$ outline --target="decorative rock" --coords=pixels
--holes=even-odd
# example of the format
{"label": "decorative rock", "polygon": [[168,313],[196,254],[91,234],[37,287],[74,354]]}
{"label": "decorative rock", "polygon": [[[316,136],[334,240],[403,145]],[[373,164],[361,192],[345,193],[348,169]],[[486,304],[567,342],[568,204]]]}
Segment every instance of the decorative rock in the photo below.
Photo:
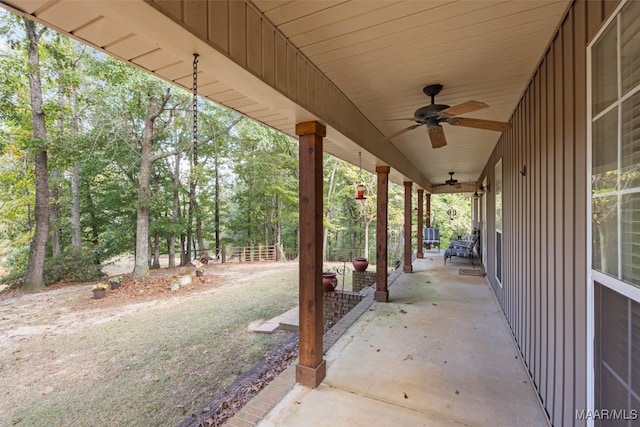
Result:
{"label": "decorative rock", "polygon": [[182,276],[178,277],[179,286],[185,286],[191,283],[192,281],[192,277],[190,276]]}

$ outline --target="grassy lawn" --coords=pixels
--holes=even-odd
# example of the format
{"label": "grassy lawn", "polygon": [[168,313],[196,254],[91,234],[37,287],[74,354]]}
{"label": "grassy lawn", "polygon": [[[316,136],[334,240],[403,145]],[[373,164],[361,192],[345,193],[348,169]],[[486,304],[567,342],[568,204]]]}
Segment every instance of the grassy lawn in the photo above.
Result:
{"label": "grassy lawn", "polygon": [[[282,313],[297,304],[297,267],[271,267],[265,264],[264,273],[252,275],[251,279],[209,290],[198,292],[176,301],[159,301],[108,322],[83,327],[65,334],[42,334],[34,338],[23,339],[0,359],[0,425],[49,426],[165,426],[176,425],[208,400],[211,396],[259,361],[268,351],[288,338],[289,334],[259,335],[247,331],[248,324],[257,319],[267,319]],[[110,307],[115,311],[122,307]]]}

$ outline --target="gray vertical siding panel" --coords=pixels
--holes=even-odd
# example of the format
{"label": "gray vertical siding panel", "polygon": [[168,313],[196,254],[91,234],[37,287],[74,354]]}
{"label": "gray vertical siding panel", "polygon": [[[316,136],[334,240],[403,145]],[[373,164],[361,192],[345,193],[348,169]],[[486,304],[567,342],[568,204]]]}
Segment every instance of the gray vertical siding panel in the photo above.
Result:
{"label": "gray vertical siding panel", "polygon": [[564,352],[564,399],[562,411],[564,416],[560,425],[571,425],[575,419],[574,408],[574,392],[573,387],[575,376],[572,368],[576,356],[574,342],[570,338],[575,334],[574,314],[576,310],[574,297],[575,293],[575,284],[574,267],[577,263],[574,250],[575,244],[574,218],[576,214],[584,216],[584,213],[576,213],[573,197],[575,193],[575,162],[574,155],[575,145],[574,138],[575,114],[574,116],[575,91],[573,75],[575,71],[574,60],[575,62],[574,14],[571,10],[567,17],[562,30],[563,38],[563,88],[564,132],[563,136],[564,146],[564,166],[562,178],[564,185],[564,194],[563,243],[564,263],[562,282],[564,286],[563,322]]}
{"label": "gray vertical siding panel", "polygon": [[564,241],[563,237],[564,211],[564,178],[563,171],[565,167],[563,134],[564,130],[563,69],[563,35],[560,31],[554,43],[554,140],[554,198],[553,203],[555,212],[554,217],[554,266],[555,270],[554,285],[554,293],[551,295],[554,301],[554,324],[555,343],[554,402],[553,419],[554,425],[562,425],[564,389],[564,321],[563,317],[564,307],[564,291],[563,272],[565,264],[564,257]]}
{"label": "gray vertical siding panel", "polygon": [[555,84],[554,80],[555,60],[555,46],[552,45],[548,55],[548,60],[546,72],[547,83],[546,100],[547,131],[545,156],[547,160],[547,166],[546,170],[547,184],[545,192],[546,200],[546,218],[547,222],[546,235],[547,260],[546,291],[547,306],[545,315],[547,319],[546,337],[547,347],[546,396],[545,401],[551,418],[553,419],[554,385],[555,375],[555,312],[554,308],[555,270],[555,245],[556,239],[554,202],[555,198],[555,161],[554,157],[555,143],[555,103],[554,96]]}
{"label": "gray vertical siding panel", "polygon": [[543,349],[542,342],[542,295],[541,291],[542,287],[541,270],[542,261],[541,226],[542,222],[541,209],[541,193],[542,189],[541,176],[541,103],[541,69],[539,69],[535,76],[534,83],[535,96],[534,103],[534,112],[533,116],[534,124],[534,160],[532,170],[533,173],[532,178],[535,185],[534,193],[534,246],[534,257],[533,259],[535,267],[534,294],[535,304],[535,326],[536,332],[535,336],[536,348],[536,353],[534,379],[539,395],[541,392],[542,370],[542,353]]}
{"label": "gray vertical siding panel", "polygon": [[[503,157],[504,195],[504,261],[503,289],[498,285],[495,276],[495,199],[494,186],[488,197],[488,278],[502,306],[515,338],[551,421],[555,425],[585,426],[585,420],[575,420],[575,409],[586,409],[587,392],[586,376],[587,326],[587,272],[586,209],[587,205],[586,124],[586,46],[618,2],[577,0],[572,6],[531,81],[512,117],[512,130],[503,134],[483,173],[493,185],[495,163]],[[525,177],[518,173],[524,165],[527,169]]]}
{"label": "gray vertical siding panel", "polygon": [[523,355],[528,354],[528,301],[528,281],[526,278],[526,268],[527,264],[525,259],[528,253],[527,248],[528,242],[526,228],[527,223],[526,220],[525,201],[527,196],[525,185],[526,177],[522,175],[523,165],[526,161],[526,150],[527,114],[526,93],[525,95],[525,101],[521,104],[520,109],[521,124],[520,128],[518,145],[518,153],[515,177],[518,183],[519,220],[517,222],[519,229],[517,240],[519,247],[519,257],[517,269],[517,279],[519,286],[520,297],[519,299],[521,332],[520,333],[521,350]]}
{"label": "gray vertical siding panel", "polygon": [[513,240],[516,246],[516,263],[512,269],[514,273],[513,279],[517,290],[516,307],[516,312],[518,319],[518,340],[520,351],[524,354],[526,350],[526,341],[524,338],[524,316],[525,312],[524,293],[524,288],[525,284],[522,279],[523,267],[522,259],[524,251],[523,247],[525,238],[523,231],[523,222],[522,201],[523,197],[522,184],[522,178],[519,172],[522,164],[522,137],[524,130],[524,109],[522,104],[518,109],[518,120],[519,124],[516,130],[516,137],[513,142],[515,150],[514,157],[515,163],[513,171],[513,178],[516,184],[514,187],[517,214],[513,221],[516,230]]}
{"label": "gray vertical siding panel", "polygon": [[528,132],[526,137],[527,173],[527,193],[526,204],[528,247],[528,251],[525,263],[527,269],[528,291],[528,313],[527,317],[528,325],[528,351],[524,356],[530,375],[534,377],[535,339],[535,279],[533,259],[535,252],[535,241],[534,237],[535,233],[533,209],[534,187],[534,170],[533,166],[534,150],[534,91],[531,86],[527,89],[528,109],[527,119]]}
{"label": "gray vertical siding panel", "polygon": [[540,229],[540,241],[542,254],[540,258],[541,262],[540,277],[541,289],[540,293],[541,299],[541,341],[542,345],[541,354],[541,368],[540,395],[544,403],[548,401],[547,396],[548,356],[549,352],[548,339],[548,302],[547,298],[548,292],[548,245],[547,196],[548,192],[547,167],[547,130],[549,125],[547,118],[547,101],[548,97],[547,88],[547,65],[548,59],[545,59],[541,68],[541,89],[540,93],[541,113],[540,121],[541,125],[540,138],[540,177],[541,184],[540,195],[540,214],[541,218]]}
{"label": "gray vertical siding panel", "polygon": [[534,286],[535,278],[534,274],[533,257],[535,253],[535,246],[534,239],[535,233],[533,207],[534,190],[533,143],[533,90],[530,84],[525,95],[525,103],[527,122],[527,131],[523,138],[524,144],[526,148],[527,164],[527,185],[525,189],[527,196],[527,201],[526,218],[528,228],[527,233],[528,238],[527,241],[527,261],[525,261],[527,272],[527,295],[528,301],[526,307],[528,350],[524,355],[524,361],[529,370],[529,374],[533,378],[535,355],[535,300],[535,293]]}
{"label": "gray vertical siding panel", "polygon": [[[517,314],[516,307],[518,295],[518,290],[514,278],[514,273],[517,262],[517,252],[514,245],[514,240],[516,236],[515,224],[512,216],[503,214],[503,219],[506,219],[507,226],[503,228],[503,237],[507,236],[506,244],[503,247],[503,253],[509,253],[510,257],[508,264],[508,281],[506,284],[510,293],[510,310],[513,321],[512,321],[515,339],[518,340],[519,328],[519,320]],[[503,186],[509,189],[510,196],[509,205],[507,208],[517,212],[517,204],[515,192],[516,182],[512,172],[514,168],[516,152],[516,148],[514,144],[518,127],[510,131],[508,158],[506,165],[503,169]],[[517,111],[513,119],[516,124],[519,120]]]}
{"label": "gray vertical siding panel", "polygon": [[[507,218],[502,214],[502,290],[504,293],[506,308],[509,318],[507,320],[514,334],[517,329],[517,324],[513,314],[513,297],[514,293],[513,284],[511,277],[512,266],[516,263],[513,258],[512,238],[514,233],[506,230],[511,230],[511,218]],[[513,151],[512,141],[513,135],[513,128],[505,133],[504,140],[502,147],[502,206],[503,212],[511,206],[513,201],[512,184],[513,184],[508,172],[511,168],[511,155]]]}
{"label": "gray vertical siding panel", "polygon": [[[521,338],[520,333],[521,326],[517,306],[519,298],[519,284],[516,279],[516,272],[518,265],[518,253],[516,239],[519,238],[516,225],[515,217],[503,214],[503,218],[507,218],[508,227],[506,230],[509,237],[508,242],[502,252],[511,252],[509,267],[509,280],[508,285],[511,292],[511,311],[513,318],[515,341],[519,343]],[[517,181],[515,172],[518,152],[516,142],[520,126],[520,117],[516,109],[515,122],[519,124],[511,132],[511,137],[509,143],[510,148],[509,155],[509,166],[503,170],[503,182],[508,183],[508,187],[510,191],[510,208],[517,213],[518,209]]]}
{"label": "gray vertical siding panel", "polygon": [[[574,158],[575,172],[574,205],[576,213],[574,217],[574,288],[574,345],[575,349],[574,366],[574,405],[576,409],[585,409],[587,404],[587,384],[586,380],[587,368],[586,352],[587,344],[587,292],[586,285],[587,281],[586,266],[587,240],[586,236],[587,224],[586,212],[587,198],[586,153],[587,149],[586,120],[586,58],[587,32],[586,1],[578,1],[574,7],[575,17],[574,27],[575,43],[574,80],[575,92],[574,103],[575,109],[574,114],[575,120],[574,131],[575,135]],[[579,425],[585,426],[587,422],[583,421]]]}

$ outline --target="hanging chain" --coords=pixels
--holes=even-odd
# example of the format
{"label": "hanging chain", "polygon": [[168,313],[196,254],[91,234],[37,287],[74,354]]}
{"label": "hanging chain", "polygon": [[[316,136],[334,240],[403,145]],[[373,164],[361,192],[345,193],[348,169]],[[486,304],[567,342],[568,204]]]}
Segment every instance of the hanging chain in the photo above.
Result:
{"label": "hanging chain", "polygon": [[193,85],[192,89],[193,97],[193,148],[194,152],[193,153],[194,159],[197,163],[197,145],[198,141],[197,137],[198,129],[198,105],[197,101],[198,93],[198,59],[199,55],[196,53],[194,53],[193,68]]}

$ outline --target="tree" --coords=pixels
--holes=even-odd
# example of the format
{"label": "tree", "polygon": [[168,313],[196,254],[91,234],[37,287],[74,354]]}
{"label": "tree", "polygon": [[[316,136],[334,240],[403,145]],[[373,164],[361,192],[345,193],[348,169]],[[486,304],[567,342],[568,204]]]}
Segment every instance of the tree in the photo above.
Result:
{"label": "tree", "polygon": [[44,289],[44,268],[47,242],[49,230],[49,200],[46,140],[47,140],[45,118],[43,108],[42,88],[40,78],[39,42],[46,28],[37,25],[32,21],[24,19],[24,23],[26,31],[28,56],[30,68],[28,73],[30,94],[34,143],[35,147],[35,207],[34,211],[35,221],[35,229],[33,239],[30,246],[28,262],[23,285],[23,289],[27,291],[35,291]]}
{"label": "tree", "polygon": [[160,95],[151,84],[146,101],[146,112],[142,137],[139,141],[140,147],[140,166],[138,180],[138,200],[136,228],[136,244],[135,263],[133,273],[134,279],[143,279],[148,275],[149,263],[149,228],[150,194],[151,175],[153,163],[162,158],[170,156],[175,153],[153,154],[152,150],[154,141],[156,121],[164,111],[171,96],[169,87]]}

